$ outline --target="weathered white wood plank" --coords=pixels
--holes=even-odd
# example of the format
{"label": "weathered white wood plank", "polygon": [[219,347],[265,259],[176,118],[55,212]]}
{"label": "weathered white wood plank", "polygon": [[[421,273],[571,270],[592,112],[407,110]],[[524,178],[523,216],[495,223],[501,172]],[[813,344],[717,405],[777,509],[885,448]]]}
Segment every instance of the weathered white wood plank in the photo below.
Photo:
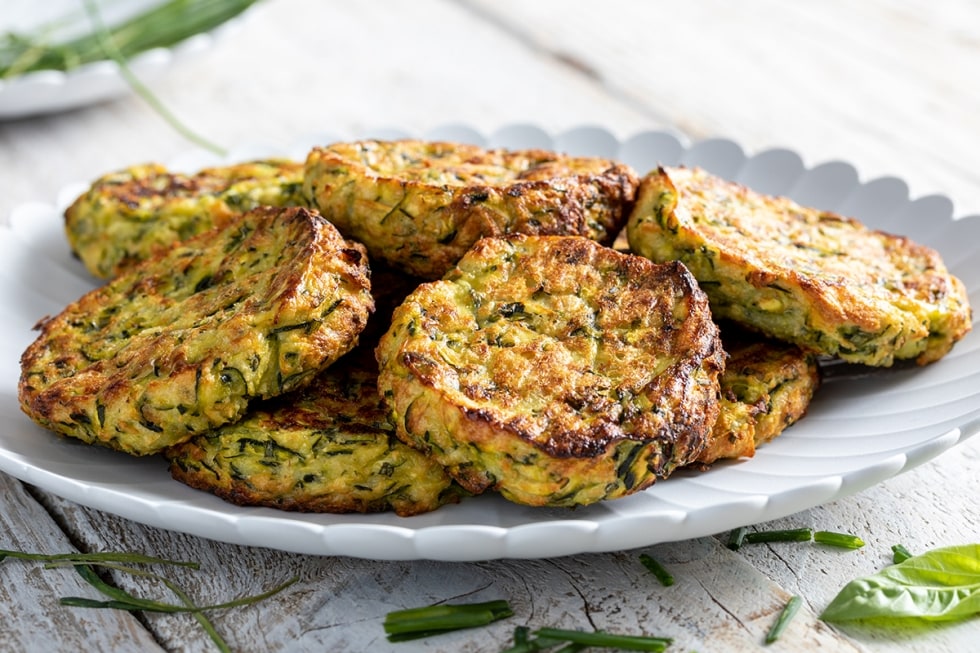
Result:
{"label": "weathered white wood plank", "polygon": [[[481,630],[447,635],[414,644],[399,644],[398,651],[496,651],[505,647],[516,625],[548,626],[674,637],[678,650],[751,650],[760,645],[772,622],[790,595],[712,537],[645,549],[673,571],[677,583],[665,588],[641,565],[637,552],[572,556],[558,559],[489,561],[484,563],[382,562],[344,558],[307,556],[222,544],[146,527],[54,498],[51,507],[73,525],[88,548],[123,546],[163,556],[200,560],[202,571],[174,570],[170,577],[212,601],[261,591],[297,574],[301,581],[281,595],[260,604],[215,615],[214,620],[221,633],[238,649],[360,651],[384,647],[383,616],[393,610],[444,602],[472,602],[502,598],[509,600],[516,611],[515,617]],[[838,651],[861,650],[817,620],[812,610],[804,609],[787,632],[783,651],[829,645]],[[203,644],[203,634],[189,618],[149,615],[146,621],[169,650],[194,650]],[[122,576],[117,583],[140,596],[155,591],[137,580]]]}
{"label": "weathered white wood plank", "polygon": [[[857,533],[868,542],[862,550],[842,551],[812,544],[748,545],[735,554],[723,546],[725,535],[644,548],[669,568],[677,582],[664,589],[639,565],[638,551],[578,556],[538,561],[493,561],[475,564],[428,562],[388,562],[308,556],[229,545],[147,527],[54,498],[49,507],[77,531],[75,538],[90,549],[125,548],[168,557],[200,560],[202,571],[172,570],[172,576],[202,600],[217,601],[261,591],[297,574],[302,581],[282,595],[261,604],[216,615],[215,623],[237,647],[259,642],[264,650],[320,650],[355,651],[384,644],[381,623],[387,611],[439,602],[508,598],[518,612],[514,619],[480,631],[435,638],[419,646],[400,645],[397,650],[495,651],[505,643],[515,625],[603,628],[615,632],[658,634],[676,637],[679,650],[755,650],[782,604],[793,594],[801,595],[806,605],[779,646],[791,651],[831,643],[835,650],[861,649],[861,644],[892,651],[923,652],[968,650],[980,636],[980,621],[969,620],[929,632],[859,627],[830,628],[815,618],[846,582],[887,565],[892,544],[901,542],[914,551],[977,540],[980,522],[974,503],[980,481],[975,472],[980,451],[980,442],[971,441],[920,467],[859,494],[761,526],[769,528],[808,527]],[[168,649],[190,651],[207,643],[197,625],[186,617],[147,616],[148,623]],[[120,585],[137,593],[149,595],[160,591],[122,577]],[[952,496],[944,489],[955,478],[960,491]]]}
{"label": "weathered white wood plank", "polygon": [[[43,570],[41,563],[11,559],[0,561],[0,651],[161,651],[154,639],[135,617],[124,612],[83,609],[60,606],[57,601],[64,596],[82,596],[102,598],[70,569]],[[0,549],[49,554],[75,552],[75,548],[48,513],[26,492],[21,484],[8,476],[0,473]]]}
{"label": "weathered white wood plank", "polygon": [[[599,11],[583,0],[415,2],[409,11],[388,0],[364,3],[283,0],[262,3],[248,22],[201,59],[186,62],[154,85],[154,90],[177,115],[219,143],[286,142],[313,132],[349,133],[380,125],[420,130],[448,122],[465,122],[488,131],[508,122],[534,122],[554,131],[585,123],[604,124],[623,136],[642,129],[676,125],[694,137],[729,136],[755,151],[770,147],[795,147],[812,164],[839,157],[855,163],[865,176],[899,175],[911,182],[913,195],[943,192],[954,198],[960,213],[980,213],[975,143],[980,136],[980,99],[974,71],[980,69],[980,40],[965,27],[980,22],[980,8],[965,0],[944,3],[944,11],[924,11],[918,3],[798,3],[758,0],[736,6],[717,1],[632,3],[612,0]],[[0,170],[43,168],[44,176],[0,177],[0,217],[19,202],[49,197],[55,188],[137,161],[168,158],[191,147],[135,97],[54,117],[0,124]],[[276,69],[257,82],[250,71]]]}
{"label": "weathered white wood plank", "polygon": [[[202,572],[172,571],[194,595],[213,601],[259,592],[295,574],[303,580],[281,596],[259,605],[218,615],[214,621],[239,647],[261,641],[263,650],[355,650],[384,644],[380,623],[387,611],[439,602],[508,598],[517,610],[516,618],[484,630],[433,639],[422,646],[400,645],[397,650],[493,651],[504,645],[514,624],[553,625],[673,636],[681,646],[699,650],[755,650],[780,606],[793,594],[800,594],[806,605],[781,644],[789,651],[833,642],[834,651],[867,645],[892,651],[966,651],[980,636],[980,622],[970,620],[935,630],[924,640],[921,631],[854,627],[830,628],[815,617],[849,579],[876,571],[888,563],[891,544],[901,542],[914,551],[977,540],[980,522],[974,503],[980,481],[976,474],[980,443],[973,440],[916,469],[853,496],[761,526],[769,528],[808,527],[857,533],[868,542],[860,551],[842,551],[812,544],[758,545],[733,553],[723,547],[725,536],[659,545],[645,549],[670,568],[678,582],[664,589],[640,567],[636,551],[536,561],[496,561],[474,564],[428,562],[387,562],[307,556],[223,544],[143,526],[54,498],[50,507],[75,528],[88,549],[123,547],[169,557],[200,560]],[[172,650],[192,650],[206,642],[196,624],[187,618],[149,615],[148,620],[160,640]],[[139,594],[158,591],[122,578],[121,585]],[[945,491],[952,477],[960,489],[954,496]],[[835,630],[847,638],[835,641]]]}
{"label": "weathered white wood plank", "polygon": [[[853,533],[866,541],[866,546],[853,552],[820,545],[777,544],[745,546],[740,552],[754,568],[774,579],[788,592],[800,595],[819,613],[850,579],[872,574],[892,563],[891,545],[901,544],[916,554],[935,548],[980,542],[980,513],[975,498],[980,495],[980,440],[974,439],[946,452],[931,462],[852,497],[767,523],[759,527],[778,529],[803,527]],[[875,650],[914,651],[970,651],[980,639],[980,620],[973,619],[927,629],[850,625],[837,627],[841,632]],[[952,484],[956,492],[947,491]]]}
{"label": "weathered white wood plank", "polygon": [[[536,123],[556,132],[580,124],[605,124],[625,134],[652,127],[645,115],[610,96],[591,79],[550,59],[532,56],[525,45],[451,0],[416,0],[409,5],[390,0],[367,3],[332,0],[271,0],[259,4],[246,22],[202,57],[182,63],[152,85],[154,93],[180,118],[197,131],[228,148],[243,144],[288,143],[312,133],[350,134],[384,126],[419,131],[448,123],[465,123],[487,132],[511,123]],[[109,170],[148,160],[167,160],[194,147],[166,125],[141,99],[131,97],[57,116],[0,124],[0,220],[5,220],[13,206],[30,200],[50,200],[58,189],[69,182],[88,181]]]}
{"label": "weathered white wood plank", "polygon": [[975,143],[980,141],[980,96],[977,73],[980,68],[980,6],[969,0],[952,0],[941,7],[916,0],[853,2],[790,3],[770,0],[731,3],[720,0],[638,3],[616,0],[601,4],[547,0],[529,3],[518,0],[466,0],[480,14],[490,16],[532,47],[590,71],[609,91],[656,120],[670,120],[694,137],[730,136],[754,151],[777,146],[799,149],[809,165],[833,159],[849,160],[868,178],[894,174],[909,180],[914,196],[939,192],[952,196],[960,214],[980,212],[980,176]]}
{"label": "weathered white wood plank", "polygon": [[[854,552],[803,544],[748,546],[734,554],[723,547],[724,536],[644,548],[669,568],[677,582],[670,588],[661,587],[640,565],[637,551],[534,561],[495,561],[473,564],[428,562],[388,562],[308,556],[224,544],[150,528],[52,497],[48,507],[77,531],[75,537],[87,550],[128,549],[169,557],[201,561],[202,571],[170,570],[166,572],[199,600],[217,601],[262,591],[295,574],[302,580],[282,595],[258,605],[217,614],[214,619],[220,631],[240,650],[310,650],[354,651],[386,646],[380,624],[387,611],[439,602],[508,598],[518,614],[512,619],[483,630],[435,638],[417,645],[399,644],[398,651],[496,651],[507,641],[514,625],[602,628],[617,632],[656,634],[675,637],[680,650],[755,650],[782,604],[794,593],[804,597],[805,607],[775,650],[798,650],[824,644],[836,650],[861,650],[859,642],[892,651],[965,651],[980,635],[980,624],[973,620],[940,629],[924,640],[920,632],[888,629],[830,628],[815,617],[848,579],[876,571],[888,562],[891,544],[901,542],[914,551],[975,540],[979,521],[972,503],[979,481],[970,471],[976,467],[980,443],[970,442],[923,466],[855,496],[763,525],[775,528],[804,526],[857,533],[867,540],[866,548]],[[208,644],[196,623],[186,617],[146,615],[147,622],[168,650],[193,651]],[[165,597],[165,591],[122,577],[118,584],[140,595]],[[943,495],[943,480],[953,476],[964,486],[961,497]]]}

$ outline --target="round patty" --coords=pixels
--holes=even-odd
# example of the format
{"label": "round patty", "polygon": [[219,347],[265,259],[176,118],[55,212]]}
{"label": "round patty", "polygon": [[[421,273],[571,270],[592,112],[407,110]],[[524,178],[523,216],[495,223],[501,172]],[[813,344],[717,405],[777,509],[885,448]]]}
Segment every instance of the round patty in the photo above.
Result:
{"label": "round patty", "polygon": [[245,214],[237,222],[185,242],[78,299],[57,316],[39,322],[40,334],[22,356],[19,392],[22,409],[39,424],[60,433],[135,454],[151,454],[196,434],[241,418],[251,398],[274,396],[300,387],[354,346],[373,306],[366,255],[360,246],[347,242],[324,218],[302,208],[261,208]]}
{"label": "round patty", "polygon": [[971,327],[971,313],[964,285],[947,271],[938,253],[909,239],[866,228],[856,220],[799,205],[787,198],[767,196],[713,176],[701,169],[661,168],[645,177],[627,227],[630,248],[654,261],[679,260],[686,264],[709,296],[714,314],[749,326],[771,336],[845,361],[887,367],[897,359],[914,359],[921,365],[940,359]]}
{"label": "round patty", "polygon": [[373,260],[382,260],[415,276],[437,280],[480,238],[515,233],[583,236],[609,245],[620,231],[631,206],[639,180],[628,166],[600,158],[574,158],[542,150],[510,151],[453,143],[411,140],[371,141],[333,144],[311,150],[305,165],[305,192],[309,201],[347,236],[365,244]]}
{"label": "round patty", "polygon": [[165,451],[173,477],[191,487],[208,491],[230,502],[242,505],[261,505],[286,510],[336,513],[393,511],[404,517],[431,511],[448,502],[458,501],[462,493],[440,465],[396,438],[378,393],[376,365],[368,350],[368,357],[352,353],[320,374],[308,388],[257,404],[241,421],[218,428]]}
{"label": "round patty", "polygon": [[202,170],[194,175],[175,174],[159,164],[139,165],[105,175],[94,182],[65,212],[65,229],[70,246],[91,273],[98,278],[111,278],[174,243],[227,223],[244,212],[262,206],[302,206],[306,204],[302,193],[303,163],[280,159],[270,159]]}
{"label": "round patty", "polygon": [[531,505],[571,506],[620,497],[642,489],[698,457],[718,414],[718,380],[724,356],[705,296],[681,263],[656,265],[643,258],[624,254],[579,237],[514,236],[479,241],[443,280],[423,284],[394,312],[392,325],[375,351],[380,365],[379,387],[391,411],[398,436],[443,464],[462,486],[474,493],[495,488],[511,501]]}
{"label": "round patty", "polygon": [[707,464],[720,459],[754,456],[756,448],[780,435],[784,430],[804,416],[821,378],[816,355],[795,345],[765,338],[743,331],[732,325],[722,327],[722,342],[728,357],[720,382],[721,398],[720,413],[706,446],[696,459],[696,463]]}

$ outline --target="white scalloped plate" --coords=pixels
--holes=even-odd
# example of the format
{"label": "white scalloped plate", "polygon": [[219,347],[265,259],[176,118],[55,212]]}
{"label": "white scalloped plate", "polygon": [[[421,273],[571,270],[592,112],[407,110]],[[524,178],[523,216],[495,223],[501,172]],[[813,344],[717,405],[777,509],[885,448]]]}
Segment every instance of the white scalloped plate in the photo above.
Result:
{"label": "white scalloped plate", "polygon": [[[90,63],[68,71],[45,70],[32,72],[8,79],[0,79],[0,120],[48,114],[76,108],[122,96],[132,92],[132,88],[124,78],[117,63],[109,59]],[[158,78],[176,63],[205,52],[249,11],[246,11],[212,31],[194,35],[169,48],[156,48],[142,52],[128,60],[128,67],[141,82],[148,83]],[[0,34],[10,29],[24,29],[22,13],[39,13],[38,2],[11,3],[12,15],[0,14]],[[128,16],[155,3],[146,0],[130,0],[106,6],[106,19],[109,15]],[[66,13],[69,6],[78,9],[79,3],[60,2],[61,9],[54,10],[47,0],[43,17],[53,19]],[[25,24],[38,23],[37,18]]]}
{"label": "white scalloped plate", "polygon": [[[11,227],[0,229],[0,303],[7,311],[0,325],[0,470],[72,500],[147,524],[229,542],[298,552],[382,559],[470,560],[547,557],[586,552],[621,550],[708,535],[794,513],[861,490],[926,461],[980,431],[980,329],[975,328],[946,358],[928,367],[832,373],[818,393],[807,416],[748,460],[719,464],[706,473],[681,472],[637,495],[575,510],[526,508],[492,496],[476,497],[422,516],[292,514],[265,508],[238,507],[172,481],[161,458],[138,459],[59,438],[33,425],[19,410],[16,395],[19,355],[34,337],[30,327],[43,315],[55,314],[93,284],[70,254],[61,231],[61,210],[86,184],[64,189],[56,205],[34,204],[19,207],[11,217]],[[980,303],[980,216],[954,220],[952,202],[937,195],[910,200],[905,182],[893,177],[863,182],[848,163],[830,162],[809,169],[792,150],[768,150],[749,156],[734,141],[715,139],[690,143],[664,132],[640,133],[622,142],[601,128],[583,127],[553,136],[532,126],[514,125],[486,137],[464,126],[446,126],[422,135],[505,147],[541,146],[571,153],[615,156],[644,172],[660,162],[696,164],[765,192],[785,194],[812,205],[853,215],[873,226],[904,234],[940,250],[953,272],[967,284],[974,306]],[[227,162],[279,153],[302,158],[310,145],[335,140],[337,135],[324,134],[289,148],[249,147],[232,152]],[[198,151],[170,164],[172,168],[190,171],[220,161]],[[387,137],[409,134],[384,129],[369,135]]]}

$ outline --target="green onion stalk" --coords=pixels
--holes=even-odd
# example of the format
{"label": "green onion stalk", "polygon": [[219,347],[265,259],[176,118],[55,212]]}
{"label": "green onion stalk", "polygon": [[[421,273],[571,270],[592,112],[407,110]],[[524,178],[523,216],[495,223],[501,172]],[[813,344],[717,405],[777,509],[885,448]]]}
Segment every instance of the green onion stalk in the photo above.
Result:
{"label": "green onion stalk", "polygon": [[82,0],[92,29],[80,36],[64,41],[53,41],[50,36],[68,19],[60,19],[39,27],[29,34],[11,33],[0,35],[0,81],[28,73],[47,70],[68,71],[93,62],[111,60],[119,66],[121,76],[134,91],[175,130],[190,141],[219,155],[226,155],[225,150],[192,130],[179,120],[130,70],[129,61],[138,54],[156,48],[173,46],[195,35],[210,31],[245,11],[259,0],[169,0],[113,26],[105,25],[96,0]]}
{"label": "green onion stalk", "polygon": [[[7,33],[0,36],[0,79],[10,78],[27,73],[44,70],[68,71],[86,64],[114,58],[104,48],[104,36],[108,39],[121,56],[126,59],[153,48],[170,47],[197,34],[207,32],[235,17],[254,4],[258,0],[168,0],[113,26],[98,27],[93,19],[93,29],[77,37],[61,42],[51,42],[50,37],[66,19],[60,19],[36,28],[29,33]],[[92,0],[84,0],[89,18],[99,15],[97,4]]]}

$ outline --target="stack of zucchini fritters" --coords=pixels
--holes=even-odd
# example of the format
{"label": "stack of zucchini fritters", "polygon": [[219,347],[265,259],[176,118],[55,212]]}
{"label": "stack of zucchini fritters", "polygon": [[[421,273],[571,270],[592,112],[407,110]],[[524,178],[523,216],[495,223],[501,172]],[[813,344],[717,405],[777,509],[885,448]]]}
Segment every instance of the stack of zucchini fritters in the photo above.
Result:
{"label": "stack of zucchini fritters", "polygon": [[[65,212],[70,246],[91,273],[108,282],[37,326],[41,334],[21,357],[20,406],[36,423],[56,432],[137,455],[163,453],[176,479],[236,503],[305,511],[421,513],[490,489],[519,504],[572,507],[627,496],[686,466],[703,469],[718,459],[747,457],[803,415],[819,383],[818,356],[880,367],[908,358],[922,365],[940,359],[972,326],[966,291],[933,250],[862,226],[854,220],[757,193],[694,168],[658,168],[642,178],[621,162],[541,151],[487,150],[463,144],[405,140],[338,143],[312,149],[305,163],[270,159],[181,175],[152,164],[103,176]],[[612,244],[625,233],[630,253]]]}

